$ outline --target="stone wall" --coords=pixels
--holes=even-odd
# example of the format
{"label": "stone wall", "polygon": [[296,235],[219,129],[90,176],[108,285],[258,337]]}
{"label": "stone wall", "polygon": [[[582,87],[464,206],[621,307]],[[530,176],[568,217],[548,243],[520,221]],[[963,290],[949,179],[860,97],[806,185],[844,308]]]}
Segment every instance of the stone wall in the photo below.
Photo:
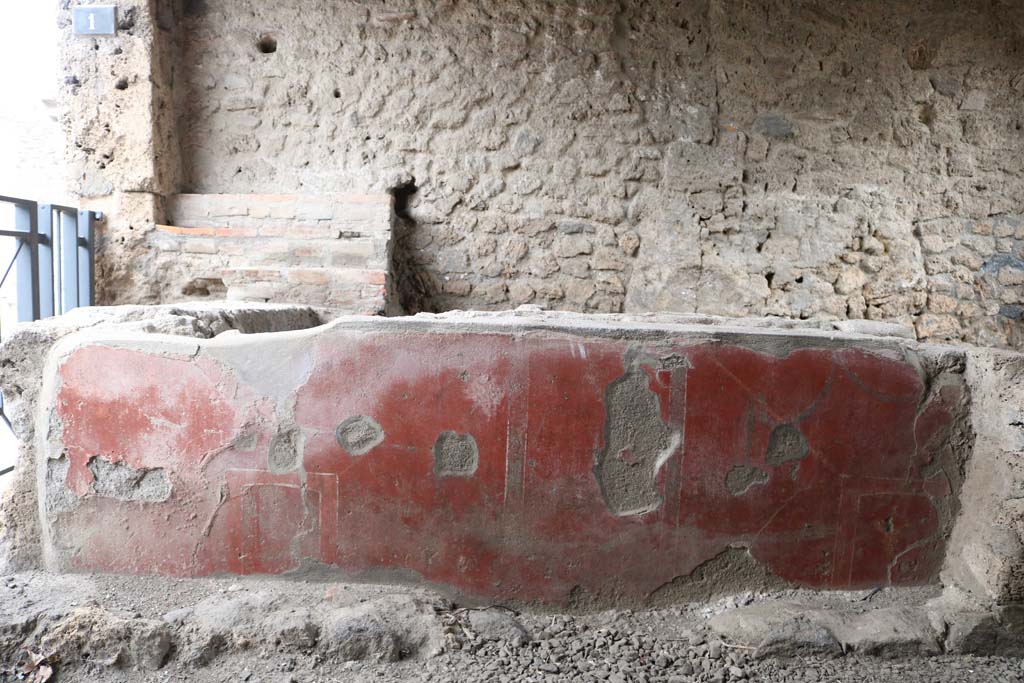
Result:
{"label": "stone wall", "polygon": [[58,24],[61,30],[61,120],[67,143],[68,174],[73,191],[85,208],[102,211],[107,220],[97,229],[96,294],[99,303],[149,304],[182,299],[180,293],[162,289],[158,275],[168,262],[149,248],[146,235],[164,220],[164,196],[177,191],[181,173],[173,103],[173,88],[176,55],[175,10],[164,0],[127,0],[117,3],[117,36],[77,36],[72,33],[71,6],[82,4],[111,4],[59,0]]}
{"label": "stone wall", "polygon": [[[74,42],[65,61],[80,83],[67,88],[73,113],[99,124],[119,99],[151,102],[152,139],[124,139],[128,156],[176,140],[160,154],[154,184],[115,179],[116,157],[99,173],[107,138],[75,148],[83,160],[80,191],[89,194],[153,187],[155,192],[274,193],[395,192],[404,221],[395,246],[394,269],[406,311],[506,307],[527,303],[581,311],[668,311],[831,319],[864,318],[913,324],[920,339],[959,339],[991,345],[1021,346],[1024,270],[1024,6],[1007,0],[968,4],[951,0],[839,2],[574,0],[570,2],[420,0],[388,6],[355,1],[267,3],[190,0],[175,7],[132,0],[158,45],[145,69],[112,52],[124,33],[85,56]],[[180,299],[120,265],[154,259],[128,231],[124,243],[112,242],[101,260],[101,292],[111,301]],[[173,84],[175,122],[168,112],[168,85]]]}

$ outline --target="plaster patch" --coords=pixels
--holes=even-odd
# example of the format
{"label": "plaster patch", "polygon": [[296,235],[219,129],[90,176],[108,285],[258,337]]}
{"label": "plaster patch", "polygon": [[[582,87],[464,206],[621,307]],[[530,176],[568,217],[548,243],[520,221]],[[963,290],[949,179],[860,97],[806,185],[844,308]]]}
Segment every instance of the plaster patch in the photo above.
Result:
{"label": "plaster patch", "polygon": [[651,390],[649,376],[641,367],[635,366],[608,386],[605,399],[606,417],[603,449],[597,453],[595,472],[602,494],[610,511],[618,517],[651,512],[661,506],[663,500],[656,487],[657,472],[679,445],[681,435],[662,421],[659,397]]}
{"label": "plaster patch", "polygon": [[462,434],[451,431],[443,431],[438,437],[433,447],[434,467],[435,474],[440,477],[458,476],[463,477],[471,476],[476,473],[479,460],[478,446],[474,437],[470,434]]}
{"label": "plaster patch", "polygon": [[770,437],[765,459],[769,465],[776,466],[791,461],[800,461],[809,454],[809,447],[805,438],[798,428],[790,424],[781,424],[774,429]]}
{"label": "plaster patch", "polygon": [[725,478],[725,486],[733,496],[740,496],[744,494],[753,487],[763,485],[768,481],[768,474],[762,470],[755,467],[744,465],[736,465],[730,469]]}
{"label": "plaster patch", "polygon": [[286,473],[296,469],[300,461],[301,433],[295,428],[279,430],[271,440],[268,455],[268,464],[271,471],[275,473]]}
{"label": "plaster patch", "polygon": [[385,435],[381,426],[370,416],[353,416],[345,420],[338,425],[335,433],[338,444],[352,455],[364,455],[384,441]]}

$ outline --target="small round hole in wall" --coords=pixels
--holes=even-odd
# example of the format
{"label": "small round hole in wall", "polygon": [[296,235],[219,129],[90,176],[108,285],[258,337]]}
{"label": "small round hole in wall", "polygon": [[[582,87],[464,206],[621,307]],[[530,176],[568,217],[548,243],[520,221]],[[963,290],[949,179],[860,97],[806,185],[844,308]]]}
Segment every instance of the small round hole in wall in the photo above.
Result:
{"label": "small round hole in wall", "polygon": [[264,54],[270,54],[276,52],[277,48],[277,40],[272,34],[262,34],[257,42],[257,46],[260,52]]}
{"label": "small round hole in wall", "polygon": [[335,98],[339,98],[341,97],[341,93],[340,89],[335,88],[333,91],[333,97]]}

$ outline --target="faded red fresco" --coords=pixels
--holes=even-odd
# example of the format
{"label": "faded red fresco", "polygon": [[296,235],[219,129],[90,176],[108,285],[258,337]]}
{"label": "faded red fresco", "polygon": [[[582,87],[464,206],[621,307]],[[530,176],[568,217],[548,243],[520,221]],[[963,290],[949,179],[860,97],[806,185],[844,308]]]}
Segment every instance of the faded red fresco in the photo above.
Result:
{"label": "faded red fresco", "polygon": [[[205,353],[179,358],[93,345],[74,352],[63,365],[56,409],[63,426],[60,445],[69,460],[66,481],[78,504],[51,519],[56,557],[63,568],[185,575],[285,572],[309,560],[334,565],[351,574],[374,576],[390,571],[494,599],[564,602],[571,595],[637,601],[731,548],[744,548],[775,576],[802,586],[846,588],[929,583],[938,573],[957,492],[947,473],[956,466],[948,436],[963,402],[962,385],[953,381],[929,393],[917,364],[851,348],[794,350],[783,357],[732,346],[679,339],[669,346],[548,334],[418,333],[388,334],[331,330],[306,338],[308,356],[285,395],[266,396],[240,373]],[[163,501],[125,500],[96,494],[88,464],[96,456],[141,471],[160,467],[171,482],[171,496]],[[335,429],[358,415],[373,419],[384,438],[362,455],[344,449]],[[294,471],[272,471],[270,454],[275,435],[287,432],[301,456]],[[647,511],[621,513],[641,500]]]}

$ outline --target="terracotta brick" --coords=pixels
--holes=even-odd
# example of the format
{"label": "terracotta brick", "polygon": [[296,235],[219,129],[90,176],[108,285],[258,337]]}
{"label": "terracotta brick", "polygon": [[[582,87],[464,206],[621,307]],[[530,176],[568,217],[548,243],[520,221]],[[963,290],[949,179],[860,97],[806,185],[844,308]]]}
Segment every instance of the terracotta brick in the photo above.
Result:
{"label": "terracotta brick", "polygon": [[155,227],[158,231],[170,233],[187,237],[195,237],[204,236],[230,238],[253,237],[258,236],[258,231],[251,228],[225,226],[189,227],[170,226],[157,224]]}
{"label": "terracotta brick", "polygon": [[199,238],[193,238],[191,239],[185,239],[182,243],[182,251],[189,253],[202,254],[213,254],[217,253],[217,243],[215,239]]}
{"label": "terracotta brick", "polygon": [[214,216],[244,216],[248,215],[248,195],[224,194],[211,194],[206,196],[209,215]]}
{"label": "terracotta brick", "polygon": [[209,215],[207,195],[189,194],[182,194],[169,197],[166,206],[166,212],[172,221],[185,223],[190,222],[203,222]]}
{"label": "terracotta brick", "polygon": [[328,284],[331,280],[332,272],[324,269],[302,268],[291,268],[286,271],[286,278],[288,282],[304,284],[321,285]]}
{"label": "terracotta brick", "polygon": [[230,268],[223,271],[224,281],[239,282],[278,282],[284,280],[284,276],[281,270],[266,268]]}
{"label": "terracotta brick", "polygon": [[316,197],[304,197],[297,199],[295,205],[295,211],[294,215],[297,220],[331,220],[334,216],[334,208],[330,201],[325,199],[320,199]]}

